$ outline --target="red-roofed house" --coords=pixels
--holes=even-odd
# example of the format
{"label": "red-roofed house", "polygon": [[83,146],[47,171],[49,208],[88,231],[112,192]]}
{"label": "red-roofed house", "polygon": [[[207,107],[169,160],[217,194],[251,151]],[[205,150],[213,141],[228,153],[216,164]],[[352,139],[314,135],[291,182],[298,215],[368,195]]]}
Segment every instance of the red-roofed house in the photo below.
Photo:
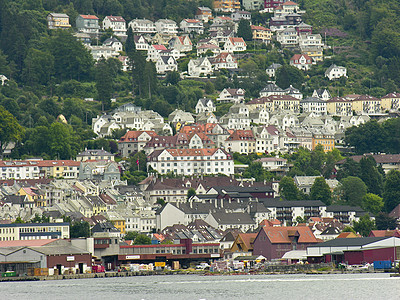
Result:
{"label": "red-roofed house", "polygon": [[118,149],[122,157],[128,157],[131,153],[135,153],[143,150],[146,143],[153,137],[158,135],[153,131],[129,131],[123,136],[122,136],[118,142]]}
{"label": "red-roofed house", "polygon": [[149,45],[147,55],[147,60],[150,61],[156,62],[160,56],[160,54],[162,51],[166,51],[168,49],[163,45]]}
{"label": "red-roofed house", "polygon": [[225,148],[229,150],[227,151],[233,152],[237,152],[241,154],[245,154],[254,153],[255,151],[256,140],[253,134],[252,130],[235,130],[227,139],[225,142]]}
{"label": "red-roofed house", "polygon": [[125,37],[126,35],[127,28],[126,27],[126,22],[124,18],[120,16],[106,16],[103,20],[102,24],[104,30],[107,29],[111,28],[116,36]]}
{"label": "red-roofed house", "polygon": [[147,166],[150,166],[161,174],[164,174],[172,172],[177,175],[209,174],[216,174],[221,173],[226,175],[230,175],[234,173],[233,162],[232,156],[224,150],[219,148],[205,148],[201,149],[172,149],[156,150],[148,156]]}
{"label": "red-roofed house", "polygon": [[231,52],[235,52],[246,51],[247,47],[247,46],[243,38],[237,37],[231,37],[225,42],[224,47],[224,51]]}
{"label": "red-roofed house", "polygon": [[172,38],[168,42],[170,50],[171,49],[175,49],[181,52],[187,52],[192,50],[192,43],[189,37],[190,36],[177,36]]}
{"label": "red-roofed house", "polygon": [[306,71],[310,69],[310,67],[314,64],[312,58],[311,58],[306,54],[295,54],[290,60],[290,65],[291,65],[301,70],[302,70]]}
{"label": "red-roofed house", "polygon": [[97,16],[91,15],[79,15],[76,19],[76,26],[79,32],[81,32],[89,34],[98,35],[99,33],[99,29],[100,27],[98,22],[99,20]]}
{"label": "red-roofed house", "polygon": [[235,252],[239,255],[252,255],[253,249],[253,244],[255,239],[257,235],[257,233],[239,233],[231,247],[231,252]]}
{"label": "red-roofed house", "polygon": [[204,26],[202,21],[201,20],[191,19],[185,19],[180,22],[180,29],[187,33],[189,33],[193,32],[199,34],[203,34],[204,32]]}
{"label": "red-roofed house", "polygon": [[236,59],[232,54],[227,52],[224,52],[210,59],[211,64],[213,65],[215,70],[222,69],[236,69],[238,68],[238,64]]}
{"label": "red-roofed house", "polygon": [[313,234],[310,228],[306,226],[297,226],[295,227],[262,227],[255,238],[253,245],[253,255],[262,255],[269,260],[282,258],[282,257],[286,252],[294,250],[306,250],[308,246],[314,245],[318,243],[318,241]]}

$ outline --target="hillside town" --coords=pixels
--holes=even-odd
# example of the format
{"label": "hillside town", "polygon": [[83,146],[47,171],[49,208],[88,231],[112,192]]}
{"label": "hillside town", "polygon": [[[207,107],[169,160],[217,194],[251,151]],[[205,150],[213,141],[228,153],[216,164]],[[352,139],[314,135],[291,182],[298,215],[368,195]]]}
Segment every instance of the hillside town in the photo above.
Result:
{"label": "hillside town", "polygon": [[[213,0],[213,7],[198,7],[194,18],[185,18],[179,23],[171,19],[133,19],[128,22],[121,16],[77,15],[73,21],[66,13],[51,12],[47,16],[47,30],[73,30],[74,38],[82,43],[97,64],[113,58],[118,60],[121,71],[129,74],[137,68],[125,49],[130,42],[147,62],[153,62],[158,78],[166,79],[174,73],[180,79],[206,84],[216,79],[218,71],[233,77],[237,84],[198,97],[194,108],[177,101],[172,113],[165,115],[133,100],[121,105],[116,98],[106,99],[114,104],[110,110],[102,108],[98,115],[81,113],[90,129],[92,145],[65,159],[59,157],[63,147],[56,148],[57,157],[29,155],[16,157],[19,141],[1,139],[0,184],[0,274],[11,272],[15,276],[44,276],[124,270],[129,271],[194,268],[218,271],[232,271],[272,265],[313,264],[373,265],[378,261],[400,261],[400,153],[369,147],[356,134],[356,129],[365,130],[360,135],[371,136],[396,148],[399,127],[400,93],[395,91],[379,97],[366,94],[342,94],[323,85],[308,95],[292,82],[280,87],[276,75],[289,65],[307,76],[314,66],[322,66],[331,47],[323,36],[302,20],[306,11],[293,1],[273,0],[257,1]],[[260,48],[293,53],[285,66],[278,59],[265,69],[266,80],[254,95],[241,85],[244,74],[239,62],[250,57],[249,48],[257,50],[255,41]],[[351,70],[333,63],[325,71],[323,80],[336,83],[349,77]],[[270,13],[269,28],[250,21],[255,13]],[[72,118],[59,113],[55,124],[72,125]],[[12,79],[0,74],[0,88],[9,86]],[[247,28],[251,33],[251,41],[244,39],[241,32]],[[95,103],[98,99],[84,98],[84,102]],[[151,81],[146,87],[151,101]],[[111,34],[100,43],[103,33]]]}

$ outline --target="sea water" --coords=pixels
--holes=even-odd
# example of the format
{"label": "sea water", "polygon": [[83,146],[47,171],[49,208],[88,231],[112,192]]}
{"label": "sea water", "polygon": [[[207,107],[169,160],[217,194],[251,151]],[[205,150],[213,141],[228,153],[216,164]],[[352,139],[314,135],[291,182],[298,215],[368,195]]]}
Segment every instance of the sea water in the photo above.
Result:
{"label": "sea water", "polygon": [[0,299],[106,299],[110,300],[125,299],[165,300],[196,299],[248,299],[252,300],[263,299],[288,299],[292,300],[299,299],[367,299],[371,300],[380,299],[400,299],[400,277],[391,277],[386,273],[367,273],[363,274],[300,275],[247,275],[225,276],[177,275],[166,275],[85,279],[73,280],[46,281],[24,282],[0,282]]}

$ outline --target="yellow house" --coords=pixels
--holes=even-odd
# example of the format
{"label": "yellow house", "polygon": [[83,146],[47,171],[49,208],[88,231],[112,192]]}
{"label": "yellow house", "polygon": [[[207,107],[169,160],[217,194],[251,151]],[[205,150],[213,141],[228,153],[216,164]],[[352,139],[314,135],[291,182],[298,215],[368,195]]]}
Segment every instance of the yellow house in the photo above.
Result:
{"label": "yellow house", "polygon": [[249,110],[249,111],[255,109],[265,109],[266,111],[271,112],[273,109],[273,102],[267,97],[259,97],[261,98],[256,98],[246,103],[245,103]]}
{"label": "yellow house", "polygon": [[232,12],[239,10],[240,10],[240,1],[234,0],[214,0],[213,5],[215,11]]}
{"label": "yellow house", "polygon": [[302,51],[302,52],[306,54],[310,57],[316,62],[323,61],[323,52],[322,48],[314,47],[316,48],[307,48]]}
{"label": "yellow house", "polygon": [[382,111],[397,110],[399,110],[400,108],[400,93],[394,92],[395,93],[390,93],[386,95],[381,98],[381,105]]}
{"label": "yellow house", "polygon": [[324,147],[324,152],[328,152],[333,150],[335,147],[335,142],[334,135],[333,135],[326,133],[313,133],[312,140],[312,150],[315,150],[315,147],[320,144],[321,145]]}
{"label": "yellow house", "polygon": [[296,113],[300,112],[300,99],[294,97],[289,95],[272,95],[268,97],[273,103],[273,110],[275,111],[284,110],[291,111]]}
{"label": "yellow house", "polygon": [[59,13],[49,13],[47,17],[48,28],[51,29],[67,29],[71,27],[71,26],[69,23],[69,16],[65,14]]}
{"label": "yellow house", "polygon": [[87,196],[90,200],[90,201],[93,206],[93,215],[96,215],[101,214],[105,212],[107,212],[107,207],[106,205],[99,196]]}
{"label": "yellow house", "polygon": [[331,115],[342,116],[351,116],[352,114],[352,102],[342,97],[334,97],[326,101],[327,109],[327,113]]}
{"label": "yellow house", "polygon": [[273,35],[271,30],[265,27],[261,26],[259,26],[251,25],[253,40],[259,40],[263,42],[267,43],[272,40],[272,35]]}
{"label": "yellow house", "polygon": [[116,212],[108,211],[107,213],[103,213],[103,214],[114,226],[116,228],[120,231],[121,234],[125,234],[126,232],[126,222],[124,217],[117,213]]}
{"label": "yellow house", "polygon": [[44,160],[42,161],[37,161],[37,164],[40,170],[40,173],[44,175],[44,177],[60,178],[69,179],[74,179],[78,178],[80,162],[71,160]]}
{"label": "yellow house", "polygon": [[17,193],[17,195],[23,196],[27,196],[29,202],[34,202],[36,207],[45,207],[47,204],[46,197],[45,199],[45,194],[42,194],[37,188],[31,187],[22,187]]}
{"label": "yellow house", "polygon": [[356,112],[358,114],[369,114],[380,113],[381,111],[381,100],[372,96],[368,95],[361,95],[353,100],[352,101],[352,110]]}

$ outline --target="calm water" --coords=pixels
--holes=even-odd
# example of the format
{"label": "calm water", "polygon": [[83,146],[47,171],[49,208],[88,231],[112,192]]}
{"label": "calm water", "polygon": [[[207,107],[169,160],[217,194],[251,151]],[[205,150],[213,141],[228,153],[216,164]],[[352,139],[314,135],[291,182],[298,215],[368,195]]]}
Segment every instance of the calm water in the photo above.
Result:
{"label": "calm water", "polygon": [[125,299],[171,299],[176,300],[185,299],[269,299],[273,300],[282,299],[344,299],[348,300],[355,299],[400,299],[400,278],[390,278],[388,274],[342,274],[338,275],[272,275],[216,276],[182,275],[132,277],[93,279],[30,282],[8,282],[0,283],[0,299],[106,299],[110,300]]}

